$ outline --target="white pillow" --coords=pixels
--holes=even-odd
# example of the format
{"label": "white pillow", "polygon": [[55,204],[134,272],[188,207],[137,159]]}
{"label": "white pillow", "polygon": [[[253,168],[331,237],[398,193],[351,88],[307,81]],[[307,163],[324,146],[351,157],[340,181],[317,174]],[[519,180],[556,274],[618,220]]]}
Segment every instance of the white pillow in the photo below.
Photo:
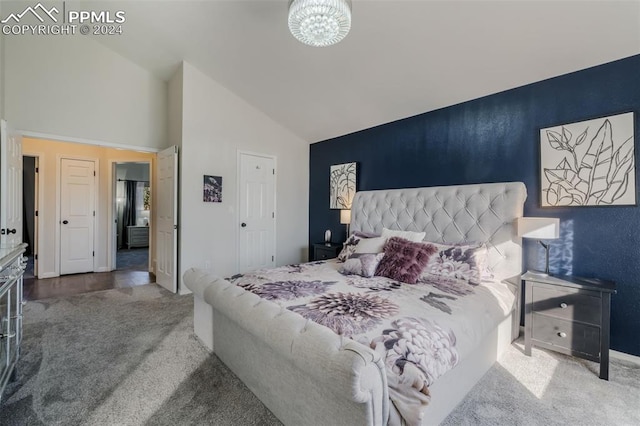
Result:
{"label": "white pillow", "polygon": [[372,238],[362,238],[355,247],[354,253],[383,253],[384,244],[386,243],[387,239],[383,237],[376,237]]}
{"label": "white pillow", "polygon": [[382,235],[383,238],[388,239],[394,237],[398,237],[414,242],[422,242],[427,232],[400,231],[398,230],[390,230],[386,228],[383,228]]}

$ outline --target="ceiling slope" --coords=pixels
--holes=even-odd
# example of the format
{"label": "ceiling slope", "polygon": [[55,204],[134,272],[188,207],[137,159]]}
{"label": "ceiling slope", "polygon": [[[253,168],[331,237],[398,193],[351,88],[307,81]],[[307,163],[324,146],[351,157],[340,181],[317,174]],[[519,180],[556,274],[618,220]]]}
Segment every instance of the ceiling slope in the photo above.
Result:
{"label": "ceiling slope", "polygon": [[353,1],[353,23],[351,33],[339,44],[326,48],[312,48],[299,43],[289,34],[287,26],[287,1],[134,1],[85,2],[93,9],[103,6],[107,10],[124,9],[127,18],[122,36],[100,36],[95,39],[165,79],[169,78],[181,60],[187,61],[310,143],[326,139],[626,57],[640,53],[640,1],[521,0],[505,1],[416,1]]}

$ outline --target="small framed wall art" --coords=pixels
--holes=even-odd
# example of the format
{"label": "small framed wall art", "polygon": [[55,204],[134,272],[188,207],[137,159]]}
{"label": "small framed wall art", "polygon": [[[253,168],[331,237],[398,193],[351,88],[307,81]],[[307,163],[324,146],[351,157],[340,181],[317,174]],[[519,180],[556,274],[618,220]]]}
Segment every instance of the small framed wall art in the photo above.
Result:
{"label": "small framed wall art", "polygon": [[619,114],[540,129],[540,155],[541,203],[542,207],[578,206],[615,206],[636,205],[636,180],[634,126],[634,112]]}
{"label": "small framed wall art", "polygon": [[218,176],[214,176],[204,175],[203,196],[203,202],[222,202],[222,177]]}

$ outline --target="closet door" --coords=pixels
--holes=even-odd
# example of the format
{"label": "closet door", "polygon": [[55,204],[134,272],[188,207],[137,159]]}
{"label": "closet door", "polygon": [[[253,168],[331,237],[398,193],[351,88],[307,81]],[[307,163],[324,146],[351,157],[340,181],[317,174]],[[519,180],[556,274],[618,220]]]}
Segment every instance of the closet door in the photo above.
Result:
{"label": "closet door", "polygon": [[174,293],[177,293],[177,275],[176,271],[177,257],[177,211],[178,171],[178,148],[174,146],[158,153],[158,166],[156,199],[154,206],[157,216],[157,225],[155,233],[156,255],[156,283]]}
{"label": "closet door", "polygon": [[0,120],[0,243],[4,246],[12,246],[22,242],[22,233],[23,229],[22,214],[22,182],[23,178],[22,171],[23,167],[22,150],[22,136],[12,130],[5,120]]}

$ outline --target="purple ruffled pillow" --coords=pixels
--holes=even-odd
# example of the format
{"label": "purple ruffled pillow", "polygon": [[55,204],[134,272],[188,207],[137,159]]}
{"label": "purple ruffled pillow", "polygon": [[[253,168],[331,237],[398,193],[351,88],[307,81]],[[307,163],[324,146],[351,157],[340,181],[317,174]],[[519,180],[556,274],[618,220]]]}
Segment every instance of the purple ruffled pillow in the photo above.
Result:
{"label": "purple ruffled pillow", "polygon": [[374,275],[387,277],[402,282],[412,284],[416,283],[423,270],[428,263],[432,255],[436,254],[438,250],[434,245],[416,242],[412,242],[398,237],[392,237],[386,243],[384,249],[384,256],[380,262]]}

